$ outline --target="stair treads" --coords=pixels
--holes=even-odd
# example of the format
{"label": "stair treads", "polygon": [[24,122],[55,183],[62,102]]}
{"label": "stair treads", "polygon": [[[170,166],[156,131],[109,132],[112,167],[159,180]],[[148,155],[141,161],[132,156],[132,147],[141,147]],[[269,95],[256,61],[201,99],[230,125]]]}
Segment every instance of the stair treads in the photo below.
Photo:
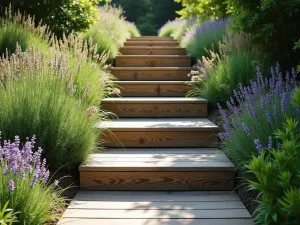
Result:
{"label": "stair treads", "polygon": [[179,71],[184,70],[188,72],[189,72],[194,69],[195,71],[195,68],[189,67],[112,67],[112,71],[125,70],[134,70],[143,71],[147,70],[158,71]]}
{"label": "stair treads", "polygon": [[189,210],[194,209],[198,210],[200,209],[204,210],[213,209],[244,209],[245,207],[241,201],[229,201],[217,202],[156,202],[142,201],[138,202],[130,201],[77,201],[75,196],[75,198],[70,204],[68,208],[71,209],[117,209],[117,210],[121,209],[125,209],[129,210],[134,209],[142,209],[147,210],[151,203],[151,209],[159,210],[174,209]]}
{"label": "stair treads", "polygon": [[153,154],[182,154],[180,153],[189,154],[206,154],[208,155],[212,154],[216,154],[221,150],[219,150],[215,148],[107,148],[102,152],[100,153],[105,154]]}
{"label": "stair treads", "polygon": [[98,224],[107,225],[254,225],[251,219],[196,219],[198,218],[192,219],[92,219],[72,218],[62,218],[58,225],[83,225],[81,224],[90,225],[100,225]]}
{"label": "stair treads", "polygon": [[214,154],[185,154],[183,150],[181,153],[177,154],[120,154],[91,154],[86,162],[80,166],[80,171],[149,171],[214,171],[216,170],[223,171],[227,170],[232,171],[234,170],[234,166],[228,158],[220,151],[218,151]]}
{"label": "stair treads", "polygon": [[150,118],[152,119],[146,118],[124,118],[117,120],[105,121],[97,123],[95,127],[110,129],[114,131],[118,131],[118,130],[122,131],[127,130],[132,131],[136,130],[143,131],[155,130],[164,131],[176,130],[177,131],[218,131],[218,126],[206,118]]}
{"label": "stair treads", "polygon": [[155,192],[151,191],[97,191],[99,192],[91,191],[79,191],[74,199],[74,200],[79,201],[114,201],[125,202],[145,202],[143,201],[152,202],[212,202],[235,201],[240,201],[240,199],[235,192],[229,191],[167,191],[161,191]]}
{"label": "stair treads", "polygon": [[195,98],[175,97],[112,97],[110,98],[106,98],[101,101],[104,103],[110,102],[113,103],[127,102],[130,103],[183,103],[181,104],[188,103],[208,103],[208,101],[206,99],[202,98]]}
{"label": "stair treads", "polygon": [[82,209],[81,210],[75,209],[69,209],[64,213],[63,217],[89,218],[114,219],[118,218],[131,219],[154,218],[171,218],[175,219],[184,218],[201,218],[206,219],[213,218],[217,219],[228,218],[249,218],[249,212],[245,209],[226,209],[204,210],[184,210],[180,209],[168,210],[154,210],[150,209],[146,210],[142,209],[142,210],[137,209],[127,210],[100,210],[94,209],[96,210],[86,209],[88,210]]}

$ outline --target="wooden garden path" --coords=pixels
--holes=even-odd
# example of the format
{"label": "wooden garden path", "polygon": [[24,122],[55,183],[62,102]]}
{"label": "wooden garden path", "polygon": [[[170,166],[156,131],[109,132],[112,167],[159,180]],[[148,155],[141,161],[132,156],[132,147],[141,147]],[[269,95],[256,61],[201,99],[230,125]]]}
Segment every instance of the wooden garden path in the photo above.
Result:
{"label": "wooden garden path", "polygon": [[106,149],[104,153],[90,155],[89,160],[79,168],[81,189],[64,214],[59,224],[88,225],[247,225],[253,224],[250,215],[234,191],[234,166],[222,152],[212,147],[218,140],[217,135],[218,127],[207,119],[207,100],[200,98],[185,98],[185,94],[189,88],[186,84],[189,79],[187,75],[191,69],[191,58],[187,56],[185,49],[179,48],[177,42],[170,38],[146,37],[129,39],[121,50],[122,55],[116,57],[115,66],[111,72],[120,80],[115,82],[121,89],[122,97],[104,99],[102,107],[118,115],[119,119],[98,123],[98,127],[110,130],[101,139]]}

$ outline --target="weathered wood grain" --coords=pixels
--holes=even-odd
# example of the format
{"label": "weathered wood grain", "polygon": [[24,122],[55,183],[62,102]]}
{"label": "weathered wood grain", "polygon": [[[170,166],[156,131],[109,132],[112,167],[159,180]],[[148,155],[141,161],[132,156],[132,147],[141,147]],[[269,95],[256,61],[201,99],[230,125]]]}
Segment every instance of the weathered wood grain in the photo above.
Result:
{"label": "weathered wood grain", "polygon": [[180,67],[190,67],[191,65],[191,57],[187,56],[173,55],[172,56],[168,55],[142,55],[144,56],[139,55],[135,56],[136,55],[127,55],[125,56],[116,56],[115,63],[116,67],[171,67],[175,66]]}
{"label": "weathered wood grain", "polygon": [[117,117],[123,118],[128,117],[126,118],[137,117],[141,118],[144,117],[148,118],[151,117],[163,117],[167,118],[178,117],[207,117],[207,103],[197,103],[192,102],[188,103],[184,102],[180,103],[166,103],[162,102],[152,103],[143,102],[145,103],[123,102],[108,102],[106,101],[102,103],[103,109],[119,116]]}
{"label": "weathered wood grain", "polygon": [[174,47],[142,47],[126,46],[128,47],[123,47],[119,50],[121,54],[126,55],[186,55],[186,51],[184,48]]}
{"label": "weathered wood grain", "polygon": [[143,67],[145,68],[137,67],[113,67],[112,70],[112,74],[118,78],[119,80],[126,81],[166,81],[170,80],[175,81],[190,81],[188,74],[191,72],[192,68],[188,67],[154,67]]}
{"label": "weathered wood grain", "polygon": [[100,225],[98,224],[107,225],[161,225],[254,225],[253,221],[250,219],[202,219],[197,218],[191,219],[122,219],[124,218],[116,219],[92,219],[70,218],[63,218],[59,223],[59,225],[65,225],[63,224],[72,225],[83,225],[81,224],[90,225]]}
{"label": "weathered wood grain", "polygon": [[141,37],[132,37],[126,41],[129,41],[127,42],[136,41],[174,41],[174,38],[172,37],[165,37],[149,36],[143,36]]}
{"label": "weathered wood grain", "polygon": [[107,132],[100,137],[104,147],[159,147],[214,147],[218,141],[218,137],[217,132],[212,131],[208,132],[202,131],[194,131],[196,132],[188,131],[177,131],[179,132],[169,131],[164,132],[162,131],[135,131],[131,132],[127,131],[115,131],[111,132]]}
{"label": "weathered wood grain", "polygon": [[116,172],[112,171],[106,172],[96,171],[98,172],[81,171],[80,176],[80,186],[82,189],[95,190],[158,190],[221,190],[233,190],[233,179],[234,173],[230,171],[204,172],[181,172],[177,171],[171,172],[149,172],[145,171],[139,172],[126,172],[120,171]]}
{"label": "weathered wood grain", "polygon": [[115,84],[119,88],[121,92],[121,96],[126,97],[134,97],[138,96],[145,97],[155,97],[153,96],[162,97],[183,97],[185,96],[187,92],[191,90],[191,87],[187,82],[183,81],[116,81]]}
{"label": "weathered wood grain", "polygon": [[129,41],[124,44],[124,46],[177,46],[180,44],[176,41],[172,40],[169,40],[165,41]]}

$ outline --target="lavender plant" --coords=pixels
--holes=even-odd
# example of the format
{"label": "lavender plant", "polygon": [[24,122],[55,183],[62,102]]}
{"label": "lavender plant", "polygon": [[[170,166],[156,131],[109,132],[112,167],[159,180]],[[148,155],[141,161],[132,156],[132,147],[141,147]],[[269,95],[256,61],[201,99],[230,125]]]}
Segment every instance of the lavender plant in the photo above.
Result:
{"label": "lavender plant", "polygon": [[54,185],[48,184],[49,174],[46,165],[46,160],[42,158],[42,148],[34,149],[35,143],[35,136],[30,141],[28,138],[24,145],[22,145],[19,137],[15,136],[14,141],[6,140],[0,143],[0,205],[8,201],[9,201],[9,206],[18,212],[18,220],[17,224],[24,224],[39,225],[56,219],[64,206],[64,199],[60,197],[61,191]]}
{"label": "lavender plant", "polygon": [[219,48],[219,41],[221,41],[226,32],[227,27],[229,24],[229,19],[221,19],[219,20],[209,21],[199,24],[201,25],[196,26],[184,35],[181,41],[181,45],[186,48],[187,48],[188,54],[197,59],[201,59],[203,55],[204,56],[209,56],[209,50],[213,51],[218,52]]}
{"label": "lavender plant", "polygon": [[257,81],[251,80],[249,86],[240,85],[239,90],[234,90],[234,95],[227,103],[228,109],[226,110],[219,105],[220,112],[223,118],[223,125],[224,131],[219,134],[222,141],[222,146],[224,150],[229,156],[235,164],[243,170],[243,165],[249,163],[254,155],[259,155],[263,148],[270,149],[280,144],[272,138],[275,130],[282,128],[286,116],[300,120],[300,108],[291,104],[291,97],[299,84],[296,80],[297,76],[296,72],[293,68],[291,75],[287,71],[285,75],[280,71],[279,64],[276,67],[271,69],[271,78],[264,78],[258,66],[257,71]]}

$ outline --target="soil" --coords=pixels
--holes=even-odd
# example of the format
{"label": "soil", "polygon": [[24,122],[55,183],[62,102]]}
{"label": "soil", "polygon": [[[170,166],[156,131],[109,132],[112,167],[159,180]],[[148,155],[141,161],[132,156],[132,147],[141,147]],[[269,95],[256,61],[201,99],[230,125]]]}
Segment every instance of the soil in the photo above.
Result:
{"label": "soil", "polygon": [[[51,173],[52,177],[51,175],[50,183],[53,183],[58,181],[58,186],[62,189],[64,190],[62,194],[62,196],[65,200],[65,207],[55,212],[62,215],[70,203],[73,198],[74,198],[76,194],[79,189],[79,180],[78,173],[79,172],[75,171],[72,173],[67,172],[63,171],[58,171],[54,173]],[[59,217],[57,220],[53,221],[49,221],[48,225],[54,225],[58,223]]]}

